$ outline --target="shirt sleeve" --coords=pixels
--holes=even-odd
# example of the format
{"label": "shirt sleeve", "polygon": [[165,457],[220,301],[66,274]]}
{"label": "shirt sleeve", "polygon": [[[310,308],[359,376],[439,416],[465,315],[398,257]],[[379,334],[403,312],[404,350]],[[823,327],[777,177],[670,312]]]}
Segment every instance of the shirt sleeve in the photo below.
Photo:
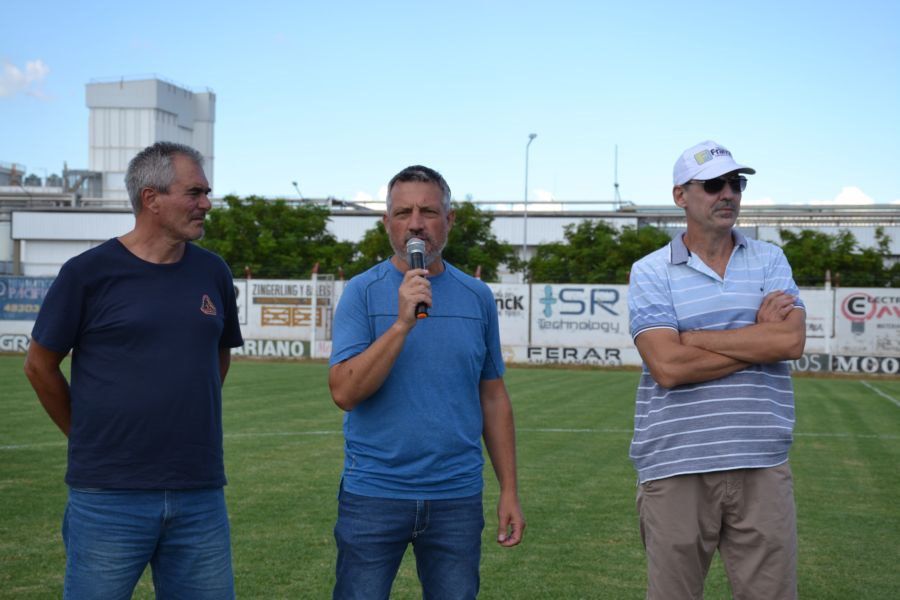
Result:
{"label": "shirt sleeve", "polygon": [[82,327],[82,319],[85,295],[83,279],[79,277],[73,262],[65,263],[50,287],[43,301],[32,331],[32,338],[42,346],[54,352],[67,353],[75,346]]}
{"label": "shirt sleeve", "polygon": [[223,295],[226,311],[223,331],[219,343],[219,348],[231,348],[243,346],[244,342],[241,333],[236,300],[235,286],[230,271],[227,266],[223,263],[226,273]]}
{"label": "shirt sleeve", "polygon": [[678,331],[678,322],[670,289],[665,265],[650,265],[643,261],[640,261],[633,266],[629,283],[628,302],[630,318],[630,330],[633,340],[641,333],[650,329],[666,328]]}
{"label": "shirt sleeve", "polygon": [[332,337],[332,352],[329,365],[333,366],[363,352],[374,342],[369,322],[365,298],[365,289],[357,280],[351,280],[342,294],[334,315]]}
{"label": "shirt sleeve", "polygon": [[781,248],[770,243],[771,249],[765,281],[765,295],[775,291],[783,291],[791,295],[795,296],[796,300],[793,306],[805,310],[805,305],[800,298],[800,292],[798,287],[793,279],[792,270]]}
{"label": "shirt sleeve", "polygon": [[486,349],[485,358],[480,378],[482,380],[489,380],[501,378],[505,371],[505,365],[502,356],[502,350],[499,333],[499,318],[496,304],[492,290],[485,284],[480,298],[484,304],[485,321],[486,325],[484,342]]}

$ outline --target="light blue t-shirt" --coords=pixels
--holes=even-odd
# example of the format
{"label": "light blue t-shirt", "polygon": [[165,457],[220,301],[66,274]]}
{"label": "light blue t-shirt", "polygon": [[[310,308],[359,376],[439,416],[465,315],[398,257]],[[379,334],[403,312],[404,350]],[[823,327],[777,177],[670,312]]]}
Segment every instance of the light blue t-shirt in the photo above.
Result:
{"label": "light blue t-shirt", "polygon": [[[490,287],[446,263],[444,272],[430,278],[433,301],[428,318],[417,321],[382,388],[344,416],[345,449],[344,488],[351,493],[368,496],[401,499],[450,499],[475,495],[483,488],[482,417],[479,388],[480,380],[498,379],[504,373],[496,308]],[[404,276],[387,260],[349,281],[334,316],[331,366],[362,353],[398,319],[398,290]]]}

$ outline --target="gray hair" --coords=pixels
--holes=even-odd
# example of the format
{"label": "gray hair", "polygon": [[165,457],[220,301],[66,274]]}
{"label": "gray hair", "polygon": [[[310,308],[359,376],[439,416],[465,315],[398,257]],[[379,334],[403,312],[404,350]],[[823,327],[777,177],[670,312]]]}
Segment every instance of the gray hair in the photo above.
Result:
{"label": "gray hair", "polygon": [[416,165],[407,167],[395,175],[389,182],[388,187],[386,201],[386,208],[389,215],[392,203],[391,196],[391,191],[396,183],[409,182],[418,182],[431,183],[436,185],[441,189],[442,195],[442,202],[445,213],[449,213],[451,209],[451,192],[447,183],[440,173],[430,168],[420,165]]}
{"label": "gray hair", "polygon": [[176,177],[172,163],[174,155],[183,155],[192,160],[199,166],[203,165],[203,156],[195,149],[187,145],[170,142],[157,142],[138,153],[129,163],[125,176],[125,182],[132,208],[135,215],[139,214],[142,206],[141,199],[141,193],[143,189],[150,188],[164,194],[169,192],[169,188]]}

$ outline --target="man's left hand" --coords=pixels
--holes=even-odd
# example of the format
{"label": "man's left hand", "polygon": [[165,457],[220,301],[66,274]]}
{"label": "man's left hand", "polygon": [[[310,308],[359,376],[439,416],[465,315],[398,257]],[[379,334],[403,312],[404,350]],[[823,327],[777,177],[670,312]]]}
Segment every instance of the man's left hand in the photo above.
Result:
{"label": "man's left hand", "polygon": [[783,291],[774,291],[765,296],[758,310],[756,317],[756,323],[777,322],[782,322],[794,308],[796,297]]}
{"label": "man's left hand", "polygon": [[522,540],[526,524],[519,502],[518,497],[512,493],[505,494],[501,492],[498,504],[498,517],[499,521],[497,541],[500,545],[507,547],[511,547],[519,544]]}

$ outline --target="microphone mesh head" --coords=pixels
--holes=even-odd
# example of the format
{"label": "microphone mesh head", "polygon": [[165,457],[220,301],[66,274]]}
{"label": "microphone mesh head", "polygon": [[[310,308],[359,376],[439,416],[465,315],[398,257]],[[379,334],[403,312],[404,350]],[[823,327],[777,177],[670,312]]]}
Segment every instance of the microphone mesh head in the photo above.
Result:
{"label": "microphone mesh head", "polygon": [[424,255],[425,251],[425,243],[423,240],[414,237],[409,239],[406,244],[406,249],[408,254],[419,253]]}

